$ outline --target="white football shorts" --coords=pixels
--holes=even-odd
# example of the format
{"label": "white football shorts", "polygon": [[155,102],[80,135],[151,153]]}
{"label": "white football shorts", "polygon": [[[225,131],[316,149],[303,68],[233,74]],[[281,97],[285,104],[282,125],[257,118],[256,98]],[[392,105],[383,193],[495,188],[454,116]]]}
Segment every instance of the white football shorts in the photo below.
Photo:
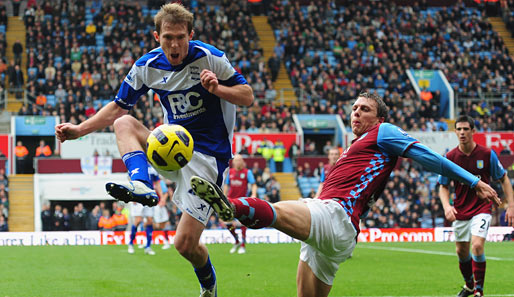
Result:
{"label": "white football shorts", "polygon": [[169,214],[167,209],[166,206],[164,206],[158,205],[154,207],[154,222],[157,223],[163,223],[168,221],[169,219]]}
{"label": "white football shorts", "polygon": [[301,243],[300,259],[308,264],[317,278],[328,285],[332,285],[340,263],[344,262],[351,255],[356,243],[356,239],[357,233],[346,212],[340,204],[334,200],[325,200],[305,198],[301,200],[305,202],[310,211],[311,217],[311,231],[308,239]]}
{"label": "white football shorts", "polygon": [[492,217],[491,214],[482,213],[472,217],[470,220],[457,220],[452,223],[455,236],[455,241],[460,242],[471,242],[471,235],[486,238],[487,238],[488,231]]}
{"label": "white football shorts", "polygon": [[206,225],[213,211],[212,207],[193,193],[190,184],[190,178],[194,175],[204,178],[215,184],[218,180],[222,183],[228,172],[228,159],[226,164],[218,163],[216,158],[194,151],[192,158],[186,166],[176,171],[164,171],[157,169],[158,173],[166,178],[176,183],[176,188],[173,195],[172,200],[182,212],[190,215],[205,225]]}
{"label": "white football shorts", "polygon": [[153,217],[154,213],[153,207],[145,206],[139,203],[134,202],[130,202],[130,215],[133,217]]}

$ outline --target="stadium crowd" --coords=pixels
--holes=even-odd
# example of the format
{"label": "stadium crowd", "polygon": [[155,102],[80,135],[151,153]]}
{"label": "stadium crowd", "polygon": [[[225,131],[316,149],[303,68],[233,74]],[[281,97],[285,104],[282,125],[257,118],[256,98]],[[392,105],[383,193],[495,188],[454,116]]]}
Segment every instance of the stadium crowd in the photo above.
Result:
{"label": "stadium crowd", "polygon": [[9,195],[8,197],[9,189],[9,181],[4,168],[0,168],[0,232],[9,231],[8,225],[9,209]]}
{"label": "stadium crowd", "polygon": [[[438,69],[444,72],[458,96],[484,98],[484,96],[497,97],[498,101],[467,102],[460,106],[460,111],[476,118],[478,131],[514,130],[514,113],[510,94],[514,91],[513,62],[501,40],[492,29],[481,10],[467,7],[460,2],[446,9],[422,6],[388,6],[380,2],[373,6],[363,6],[344,1],[328,1],[321,5],[300,6],[298,2],[274,0],[266,11],[278,41],[272,61],[264,61],[246,1],[220,1],[221,5],[214,8],[202,0],[192,1],[192,10],[196,16],[195,39],[214,44],[223,51],[253,87],[257,99],[251,108],[238,108],[237,131],[253,133],[296,132],[292,114],[339,114],[348,128],[350,102],[361,90],[369,89],[382,95],[391,109],[391,122],[410,131],[448,130],[439,107],[440,93],[432,93],[428,100],[420,100],[409,82],[405,69]],[[4,32],[7,25],[5,7],[0,7],[0,71],[2,87],[25,88],[30,103],[20,110],[19,115],[56,115],[64,122],[79,123],[91,116],[113,98],[136,57],[158,46],[150,33],[153,29],[152,16],[159,5],[156,1],[148,6],[128,1],[115,6],[111,1],[76,2],[60,1],[59,5],[44,1],[40,4],[28,5],[23,16],[27,31],[26,39],[27,81],[20,81],[17,61],[5,61],[7,46]],[[411,164],[394,173],[382,196],[363,222],[369,227],[436,226],[443,224],[444,214],[435,192],[433,179]],[[284,106],[277,102],[277,92],[273,89],[274,71],[276,64],[285,63],[293,85],[304,99],[299,106]],[[162,112],[158,99],[144,95],[131,113],[151,128],[162,123]],[[253,168],[262,197],[271,201],[279,199],[280,189],[268,168]],[[504,15],[514,35],[514,13]],[[8,214],[8,207],[2,206],[2,211]]]}

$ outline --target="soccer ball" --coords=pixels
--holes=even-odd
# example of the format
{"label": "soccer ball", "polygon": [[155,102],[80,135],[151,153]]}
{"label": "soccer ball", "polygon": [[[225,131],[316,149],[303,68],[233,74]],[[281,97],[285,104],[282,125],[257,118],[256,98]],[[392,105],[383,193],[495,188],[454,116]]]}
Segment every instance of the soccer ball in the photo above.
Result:
{"label": "soccer ball", "polygon": [[179,125],[172,125],[164,124],[154,129],[147,138],[147,157],[150,162],[155,168],[166,171],[173,171],[178,170],[185,166],[191,159],[193,154],[194,142],[190,133],[183,127]]}

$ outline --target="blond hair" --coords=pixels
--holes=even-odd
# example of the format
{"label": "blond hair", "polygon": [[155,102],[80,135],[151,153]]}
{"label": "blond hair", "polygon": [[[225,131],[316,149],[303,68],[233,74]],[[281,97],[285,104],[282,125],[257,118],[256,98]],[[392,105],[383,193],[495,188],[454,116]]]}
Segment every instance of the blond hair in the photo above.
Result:
{"label": "blond hair", "polygon": [[179,24],[186,23],[188,31],[190,34],[193,28],[193,24],[194,18],[192,13],[185,8],[182,4],[176,3],[170,3],[163,5],[159,11],[154,18],[155,27],[155,31],[160,34],[162,23],[167,22],[173,24]]}

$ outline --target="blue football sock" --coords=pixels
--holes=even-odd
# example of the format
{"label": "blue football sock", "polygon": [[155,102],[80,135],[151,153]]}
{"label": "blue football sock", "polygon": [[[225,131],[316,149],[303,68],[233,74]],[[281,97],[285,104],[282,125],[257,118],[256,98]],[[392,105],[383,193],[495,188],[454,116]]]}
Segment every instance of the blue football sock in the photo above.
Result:
{"label": "blue football sock", "polygon": [[211,289],[214,285],[216,281],[216,277],[214,268],[212,264],[211,263],[210,258],[209,256],[206,263],[203,267],[199,268],[195,268],[195,272],[200,283],[203,288],[207,289]]}
{"label": "blue football sock", "polygon": [[137,180],[143,182],[147,186],[153,190],[153,185],[150,179],[148,171],[148,164],[146,156],[143,151],[133,151],[135,152],[130,152],[123,155],[122,159],[128,171],[131,180]]}
{"label": "blue football sock", "polygon": [[151,224],[146,226],[146,235],[147,239],[146,248],[149,248],[151,244],[152,238],[153,227]]}
{"label": "blue football sock", "polygon": [[136,225],[132,225],[131,229],[130,240],[130,244],[133,245],[136,235],[137,230],[137,226]]}

